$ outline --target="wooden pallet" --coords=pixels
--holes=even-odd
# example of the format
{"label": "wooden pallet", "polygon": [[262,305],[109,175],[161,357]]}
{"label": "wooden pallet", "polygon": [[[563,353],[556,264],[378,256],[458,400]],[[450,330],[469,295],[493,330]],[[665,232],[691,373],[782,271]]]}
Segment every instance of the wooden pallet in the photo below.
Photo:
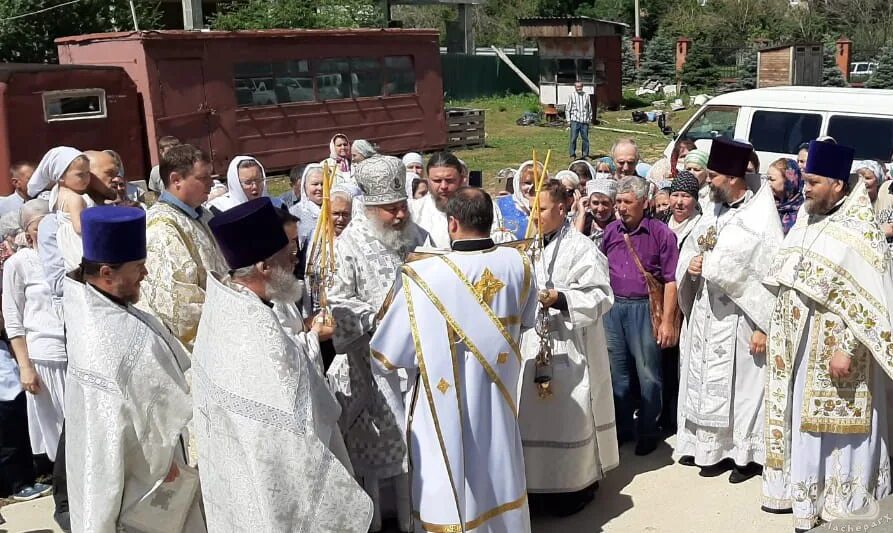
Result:
{"label": "wooden pallet", "polygon": [[448,149],[485,147],[485,111],[480,109],[460,108],[446,109],[447,145]]}

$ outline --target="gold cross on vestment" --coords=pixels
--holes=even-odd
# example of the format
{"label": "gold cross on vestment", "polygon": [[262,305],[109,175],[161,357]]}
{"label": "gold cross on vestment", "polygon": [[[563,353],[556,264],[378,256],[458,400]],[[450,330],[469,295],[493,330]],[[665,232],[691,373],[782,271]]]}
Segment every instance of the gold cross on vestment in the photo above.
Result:
{"label": "gold cross on vestment", "polygon": [[482,301],[489,304],[490,302],[497,293],[505,287],[504,283],[493,275],[489,268],[485,268],[479,280],[474,285],[474,292],[480,297]]}
{"label": "gold cross on vestment", "polygon": [[442,394],[446,394],[446,393],[450,387],[450,385],[445,379],[441,378],[437,386],[437,388]]}

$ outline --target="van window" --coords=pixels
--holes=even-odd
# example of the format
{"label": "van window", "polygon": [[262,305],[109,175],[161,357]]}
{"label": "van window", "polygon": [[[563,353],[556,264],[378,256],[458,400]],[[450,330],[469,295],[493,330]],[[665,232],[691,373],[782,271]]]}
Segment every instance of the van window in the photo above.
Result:
{"label": "van window", "polygon": [[47,122],[85,119],[106,118],[106,95],[104,89],[73,89],[75,90],[49,91],[42,93],[45,116]]}
{"label": "van window", "polygon": [[734,137],[735,129],[739,111],[739,107],[709,107],[692,122],[687,131],[683,133],[684,136],[693,140],[706,139],[711,140],[718,136]]}
{"label": "van window", "polygon": [[885,118],[856,117],[851,116],[835,115],[830,118],[828,130],[828,135],[832,136],[838,143],[855,148],[855,159],[877,159],[883,161],[890,161],[893,153],[893,119]]}
{"label": "van window", "polygon": [[749,139],[755,150],[768,152],[785,153],[797,153],[798,148],[801,144],[819,136],[822,120],[821,114],[766,111],[756,111],[753,115],[750,128]]}

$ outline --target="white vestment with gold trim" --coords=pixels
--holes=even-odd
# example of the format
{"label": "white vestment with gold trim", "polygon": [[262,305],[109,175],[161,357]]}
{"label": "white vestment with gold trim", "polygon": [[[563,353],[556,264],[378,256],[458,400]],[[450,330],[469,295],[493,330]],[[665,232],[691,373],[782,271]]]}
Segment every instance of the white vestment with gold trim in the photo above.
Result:
{"label": "white vestment with gold trim", "polygon": [[[438,209],[432,195],[428,194],[419,199],[410,200],[409,204],[412,220],[430,235],[430,240],[436,248],[448,250],[451,244],[448,229],[448,220],[445,212]],[[513,234],[505,228],[501,212],[494,202],[493,206],[494,214],[491,230],[491,238],[497,243],[509,242],[515,239]]]}
{"label": "white vestment with gold trim", "polygon": [[[530,264],[523,252],[510,247],[495,247],[479,252],[454,252],[405,265],[392,303],[371,342],[376,372],[389,373],[399,368],[418,369],[418,377],[408,394],[406,419],[416,531],[467,531],[505,533],[530,532],[522,445],[517,419],[518,384],[521,356],[518,342],[522,331],[533,327],[536,307],[535,288]],[[399,417],[403,413],[402,405],[391,405]]]}
{"label": "white vestment with gold trim", "polygon": [[537,284],[543,288],[554,288],[565,296],[568,310],[549,309],[548,327],[552,341],[552,396],[541,398],[534,380],[540,337],[535,330],[526,331],[522,339],[524,366],[519,386],[520,404],[519,422],[523,441],[528,492],[576,492],[603,478],[605,472],[618,466],[619,460],[610,367],[602,320],[613,303],[606,259],[592,240],[566,225],[547,245],[535,268]]}

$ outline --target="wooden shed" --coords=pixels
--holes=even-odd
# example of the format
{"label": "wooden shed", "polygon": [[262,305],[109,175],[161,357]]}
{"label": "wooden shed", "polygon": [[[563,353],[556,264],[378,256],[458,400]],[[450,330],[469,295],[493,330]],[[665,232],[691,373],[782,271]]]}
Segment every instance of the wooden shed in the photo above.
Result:
{"label": "wooden shed", "polygon": [[[0,63],[0,169],[9,169],[12,163],[24,160],[36,163],[52,146],[67,145],[84,150],[112,149],[118,152],[127,163],[125,167],[128,177],[139,179],[145,176],[145,144],[142,125],[141,110],[136,87],[124,70],[116,67],[100,67],[96,66]],[[13,191],[8,175],[4,170],[0,182],[0,194],[9,194]]]}
{"label": "wooden shed", "polygon": [[804,43],[765,48],[758,51],[757,88],[794,85],[803,86],[820,86],[822,82],[823,58],[823,48],[822,44]]}
{"label": "wooden shed", "polygon": [[210,153],[216,173],[223,173],[234,155],[249,154],[259,158],[269,170],[282,170],[298,164],[319,161],[328,156],[330,139],[336,133],[377,142],[384,153],[430,150],[445,147],[446,135],[438,35],[435,30],[363,29],[355,30],[276,30],[233,32],[213,31],[160,31],[96,34],[57,39],[61,63],[78,64],[120,65],[130,74],[143,98],[151,163],[158,162],[157,138],[171,134]]}
{"label": "wooden shed", "polygon": [[580,80],[584,82],[584,90],[594,95],[593,110],[597,104],[613,109],[619,108],[622,102],[622,37],[627,24],[579,16],[575,17],[558,17],[528,18],[520,20],[521,36],[527,39],[535,39],[538,45],[541,64],[539,86],[541,104],[563,106],[571,95],[575,81]]}

